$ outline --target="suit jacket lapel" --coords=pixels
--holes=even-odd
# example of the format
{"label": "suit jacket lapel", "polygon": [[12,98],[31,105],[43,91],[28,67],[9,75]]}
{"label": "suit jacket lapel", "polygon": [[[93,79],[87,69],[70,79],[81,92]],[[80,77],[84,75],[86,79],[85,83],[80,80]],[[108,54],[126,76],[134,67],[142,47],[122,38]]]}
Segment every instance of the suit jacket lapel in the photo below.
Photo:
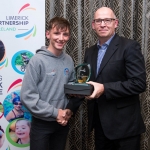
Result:
{"label": "suit jacket lapel", "polygon": [[119,36],[116,34],[110,43],[107,49],[102,61],[100,67],[99,73],[97,74],[101,73],[101,72],[108,62],[109,60],[117,49],[118,48],[119,40]]}
{"label": "suit jacket lapel", "polygon": [[92,66],[91,67],[94,73],[94,78],[96,78],[97,74],[97,59],[98,51],[97,44],[95,44],[92,55]]}

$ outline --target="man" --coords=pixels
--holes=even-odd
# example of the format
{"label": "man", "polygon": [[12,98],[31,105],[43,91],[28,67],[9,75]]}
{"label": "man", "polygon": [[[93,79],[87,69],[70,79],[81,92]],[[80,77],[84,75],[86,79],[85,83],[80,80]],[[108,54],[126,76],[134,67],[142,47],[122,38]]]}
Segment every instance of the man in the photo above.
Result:
{"label": "man", "polygon": [[68,120],[71,116],[72,112],[76,110],[80,104],[77,98],[68,100],[64,93],[64,84],[74,80],[74,65],[73,61],[70,56],[63,52],[63,48],[69,39],[70,37],[70,26],[69,22],[65,19],[60,17],[56,17],[51,19],[49,23],[49,27],[46,33],[46,37],[51,41],[48,47],[42,47],[41,49],[37,50],[35,55],[30,59],[23,81],[21,92],[21,100],[24,106],[30,111],[33,116],[31,125],[30,142],[30,150],[64,150],[67,136],[68,132],[68,126],[67,124]]}
{"label": "man", "polygon": [[91,131],[94,126],[95,132],[95,144],[96,150],[140,150],[140,134],[145,132],[145,127],[141,115],[140,111],[140,107],[139,94],[145,90],[146,86],[146,77],[144,59],[141,53],[140,45],[136,41],[124,38],[117,35],[115,31],[118,25],[118,21],[114,13],[111,9],[106,7],[102,7],[97,10],[94,15],[94,19],[92,23],[92,28],[96,33],[98,37],[98,42],[93,46],[87,49],[86,49],[84,62],[90,64],[92,69],[91,80],[87,83],[94,86],[94,90],[92,95],[85,97],[89,100],[88,103],[89,130]]}

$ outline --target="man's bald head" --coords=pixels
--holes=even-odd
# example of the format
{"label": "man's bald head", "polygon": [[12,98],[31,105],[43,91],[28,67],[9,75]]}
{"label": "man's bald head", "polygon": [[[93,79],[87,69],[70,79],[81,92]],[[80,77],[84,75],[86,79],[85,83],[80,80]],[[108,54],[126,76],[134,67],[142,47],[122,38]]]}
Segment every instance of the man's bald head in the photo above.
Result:
{"label": "man's bald head", "polygon": [[95,12],[94,17],[92,24],[92,27],[98,36],[99,41],[103,44],[105,42],[109,39],[115,34],[115,30],[118,26],[118,20],[117,20],[115,15],[112,9],[111,9],[107,7],[102,7],[100,8]]}
{"label": "man's bald head", "polygon": [[115,12],[114,14],[113,10],[108,7],[102,7],[98,9],[97,10],[94,15],[94,19],[98,19],[95,17],[102,15],[103,15],[104,18],[108,18],[108,17],[104,17],[107,15],[109,15],[109,17],[110,18],[111,16],[111,18],[115,18],[116,20]]}

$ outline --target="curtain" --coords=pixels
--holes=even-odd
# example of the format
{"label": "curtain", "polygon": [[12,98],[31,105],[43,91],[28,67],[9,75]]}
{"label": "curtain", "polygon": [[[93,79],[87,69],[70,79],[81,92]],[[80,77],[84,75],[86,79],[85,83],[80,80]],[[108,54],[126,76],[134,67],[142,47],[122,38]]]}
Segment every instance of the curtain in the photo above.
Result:
{"label": "curtain", "polygon": [[[150,0],[105,0],[46,0],[46,29],[50,19],[56,16],[61,16],[66,18],[71,24],[71,38],[68,43],[65,47],[64,51],[70,55],[74,59],[75,66],[83,62],[85,48],[95,44],[97,40],[96,36],[91,27],[91,24],[93,17],[94,12],[101,6],[105,6],[109,7],[113,9],[116,15],[119,20],[119,26],[116,32],[120,35],[129,38],[133,39],[139,42],[141,45],[142,54],[144,55],[147,75],[147,88],[145,92],[140,95],[141,107],[141,111],[146,127],[146,133],[142,134],[141,145],[141,150],[150,150]],[[70,131],[68,137],[66,146],[66,150],[94,150],[94,132],[89,137],[87,134],[87,123],[88,121],[87,116],[86,101],[84,101],[77,113],[75,117],[71,119],[69,123],[70,125]],[[46,45],[50,44],[46,39]]]}

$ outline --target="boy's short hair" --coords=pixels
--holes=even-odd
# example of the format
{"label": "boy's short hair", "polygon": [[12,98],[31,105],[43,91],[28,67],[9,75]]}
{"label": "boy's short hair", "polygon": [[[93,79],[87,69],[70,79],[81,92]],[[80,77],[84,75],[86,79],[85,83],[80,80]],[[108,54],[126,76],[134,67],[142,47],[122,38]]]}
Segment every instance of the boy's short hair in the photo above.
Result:
{"label": "boy's short hair", "polygon": [[55,27],[58,29],[64,29],[65,27],[66,31],[68,29],[70,33],[70,24],[65,18],[61,17],[55,17],[51,19],[49,23],[48,30],[50,30]]}

